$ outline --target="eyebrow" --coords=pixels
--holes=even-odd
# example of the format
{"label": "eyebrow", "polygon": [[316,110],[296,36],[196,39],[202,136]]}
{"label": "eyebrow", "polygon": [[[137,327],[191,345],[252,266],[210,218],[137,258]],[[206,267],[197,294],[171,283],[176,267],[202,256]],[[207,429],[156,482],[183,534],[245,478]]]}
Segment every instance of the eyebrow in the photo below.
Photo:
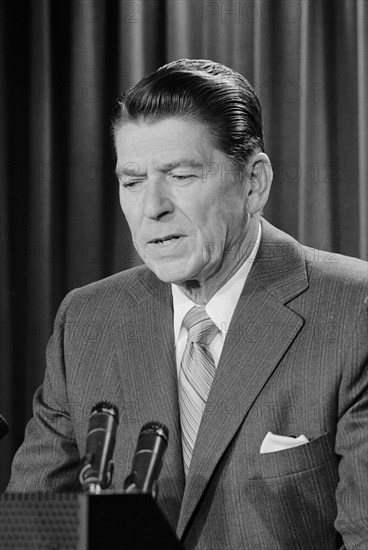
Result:
{"label": "eyebrow", "polygon": [[192,158],[184,158],[171,162],[162,164],[161,166],[161,170],[165,171],[169,171],[176,168],[181,167],[202,168],[203,166],[203,162]]}
{"label": "eyebrow", "polygon": [[[179,167],[203,168],[203,162],[192,158],[183,158],[175,161],[161,164],[159,170],[165,172],[172,170]],[[139,172],[138,166],[131,166],[135,163],[125,163],[127,164],[120,168],[118,164],[117,165],[115,172],[117,176],[144,176],[146,172]]]}
{"label": "eyebrow", "polygon": [[118,176],[126,175],[129,176],[135,176],[144,175],[144,173],[139,173],[138,169],[134,166],[135,167],[131,166],[135,163],[128,163],[123,167],[119,167],[118,163],[116,166],[115,173]]}

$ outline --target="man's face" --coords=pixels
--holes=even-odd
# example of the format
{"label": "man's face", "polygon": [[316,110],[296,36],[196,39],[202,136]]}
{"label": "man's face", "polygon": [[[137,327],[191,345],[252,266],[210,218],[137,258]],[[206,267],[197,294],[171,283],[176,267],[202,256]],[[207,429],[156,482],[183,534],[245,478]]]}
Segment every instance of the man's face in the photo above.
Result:
{"label": "man's face", "polygon": [[209,133],[205,126],[192,120],[180,118],[170,118],[155,122],[126,123],[116,132],[117,168],[120,202],[130,228],[134,244],[144,263],[163,281],[177,284],[192,280],[205,281],[227,269],[233,263],[246,234],[248,217],[245,206],[247,184],[236,174],[227,156],[214,147]]}

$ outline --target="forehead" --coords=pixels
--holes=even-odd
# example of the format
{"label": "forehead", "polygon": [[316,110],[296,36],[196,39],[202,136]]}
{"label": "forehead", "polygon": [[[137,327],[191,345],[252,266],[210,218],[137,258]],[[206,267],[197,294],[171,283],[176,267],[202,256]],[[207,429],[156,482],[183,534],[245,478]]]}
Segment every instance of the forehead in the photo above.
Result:
{"label": "forehead", "polygon": [[188,119],[178,118],[167,118],[154,122],[140,121],[135,123],[131,122],[125,123],[115,133],[115,143],[118,162],[148,161],[161,162],[174,162],[181,157],[190,160],[207,162],[211,161],[216,152],[212,137],[207,127],[199,122]]}

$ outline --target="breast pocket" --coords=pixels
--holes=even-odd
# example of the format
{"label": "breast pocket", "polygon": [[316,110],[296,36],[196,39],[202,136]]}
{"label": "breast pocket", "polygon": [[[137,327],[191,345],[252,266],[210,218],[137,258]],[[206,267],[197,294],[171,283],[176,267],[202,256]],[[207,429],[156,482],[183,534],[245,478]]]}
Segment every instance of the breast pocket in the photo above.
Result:
{"label": "breast pocket", "polygon": [[250,479],[271,479],[304,472],[315,469],[324,464],[330,461],[336,461],[336,456],[334,450],[334,435],[328,432],[309,442],[296,447],[269,453],[260,454],[252,457],[252,471]]}

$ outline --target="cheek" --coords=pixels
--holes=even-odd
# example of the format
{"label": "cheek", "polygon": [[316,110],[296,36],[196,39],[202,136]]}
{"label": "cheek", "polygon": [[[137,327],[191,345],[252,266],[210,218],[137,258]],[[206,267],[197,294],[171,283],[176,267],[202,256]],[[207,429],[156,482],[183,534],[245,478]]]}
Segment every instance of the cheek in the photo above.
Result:
{"label": "cheek", "polygon": [[197,197],[187,206],[185,210],[188,214],[188,218],[200,233],[206,234],[215,232],[219,229],[223,216],[222,214],[223,210],[223,201],[215,200],[210,194],[205,197]]}
{"label": "cheek", "polygon": [[208,206],[208,207],[203,218],[203,227],[208,234],[215,236],[219,238],[223,235],[226,229],[227,221],[232,218],[233,213],[232,209],[226,205],[224,200],[222,204],[218,202]]}

